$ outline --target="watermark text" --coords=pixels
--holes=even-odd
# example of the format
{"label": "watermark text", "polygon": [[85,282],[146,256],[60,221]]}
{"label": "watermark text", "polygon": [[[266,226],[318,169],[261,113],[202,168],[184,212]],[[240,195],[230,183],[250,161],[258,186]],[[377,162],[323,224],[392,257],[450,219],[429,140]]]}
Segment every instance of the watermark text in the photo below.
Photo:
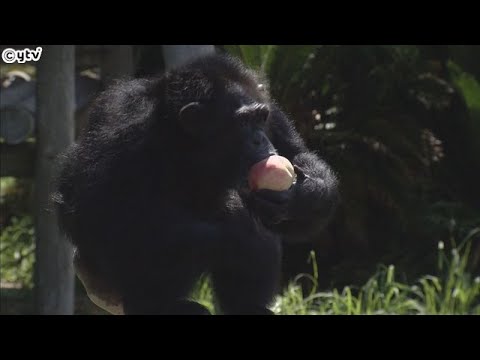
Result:
{"label": "watermark text", "polygon": [[3,61],[8,64],[17,62],[18,63],[24,63],[29,61],[33,61],[35,62],[39,60],[41,56],[42,52],[42,47],[38,47],[34,50],[26,48],[25,49],[17,50],[10,48],[4,49],[1,56]]}

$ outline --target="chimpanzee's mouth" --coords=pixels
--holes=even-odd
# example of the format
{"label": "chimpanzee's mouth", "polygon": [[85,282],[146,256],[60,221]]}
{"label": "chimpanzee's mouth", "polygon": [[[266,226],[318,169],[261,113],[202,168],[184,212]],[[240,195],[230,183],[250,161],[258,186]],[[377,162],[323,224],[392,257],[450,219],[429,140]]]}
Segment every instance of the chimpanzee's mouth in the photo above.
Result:
{"label": "chimpanzee's mouth", "polygon": [[266,155],[264,154],[256,157],[251,160],[248,164],[247,172],[247,176],[248,178],[248,173],[253,166],[258,163],[272,156],[279,155],[275,152],[271,152]]}
{"label": "chimpanzee's mouth", "polygon": [[275,152],[271,152],[266,155],[259,156],[255,158],[248,162],[248,164],[243,173],[243,175],[240,181],[239,186],[239,190],[242,192],[248,193],[252,191],[251,190],[249,183],[249,177],[251,168],[256,164],[272,156],[277,155],[277,153]]}

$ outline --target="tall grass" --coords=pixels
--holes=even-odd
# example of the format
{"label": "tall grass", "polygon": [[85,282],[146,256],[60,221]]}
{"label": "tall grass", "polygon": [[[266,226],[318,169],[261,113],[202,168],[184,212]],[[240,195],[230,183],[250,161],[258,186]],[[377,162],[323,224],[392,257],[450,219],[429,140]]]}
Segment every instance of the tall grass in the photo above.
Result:
{"label": "tall grass", "polygon": [[[317,291],[318,272],[314,253],[312,252],[313,275],[305,274],[300,275],[288,285],[281,295],[277,297],[271,309],[275,314],[284,315],[356,315],[365,314],[369,315],[388,314],[473,314],[480,315],[480,276],[474,277],[468,270],[468,262],[471,250],[471,238],[480,232],[480,229],[475,229],[460,245],[454,247],[450,254],[446,253],[443,242],[439,242],[438,253],[438,266],[437,275],[425,275],[411,285],[399,282],[395,278],[395,269],[394,265],[386,266],[380,266],[377,272],[361,288],[346,286],[342,290],[334,289],[330,291]],[[204,278],[198,285],[193,298],[201,303],[214,313],[218,313],[214,304],[214,295],[208,278]],[[305,294],[300,285],[299,279],[306,277],[312,281],[313,287],[309,294]]]}

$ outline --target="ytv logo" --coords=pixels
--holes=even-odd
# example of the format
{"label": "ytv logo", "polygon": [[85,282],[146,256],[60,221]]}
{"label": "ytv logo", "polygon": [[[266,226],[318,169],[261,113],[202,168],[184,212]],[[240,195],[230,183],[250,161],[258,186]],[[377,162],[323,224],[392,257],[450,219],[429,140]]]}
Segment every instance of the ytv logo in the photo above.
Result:
{"label": "ytv logo", "polygon": [[10,64],[16,62],[20,63],[24,63],[28,61],[32,61],[36,62],[40,59],[42,52],[42,47],[38,47],[34,50],[26,48],[22,50],[17,50],[10,48],[3,50],[2,55],[2,60],[6,63]]}

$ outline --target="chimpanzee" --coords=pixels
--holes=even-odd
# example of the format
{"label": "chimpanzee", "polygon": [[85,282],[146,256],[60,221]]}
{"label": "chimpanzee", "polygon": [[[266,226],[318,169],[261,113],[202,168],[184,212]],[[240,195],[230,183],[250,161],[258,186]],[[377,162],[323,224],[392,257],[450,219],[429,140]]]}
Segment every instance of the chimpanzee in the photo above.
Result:
{"label": "chimpanzee", "polygon": [[[210,274],[218,303],[225,314],[271,314],[268,307],[278,289],[281,264],[282,243],[310,241],[324,227],[334,210],[338,196],[336,176],[327,164],[307,149],[291,121],[269,95],[267,84],[259,74],[247,68],[238,60],[226,55],[214,54],[199,58],[157,77],[118,81],[98,96],[92,105],[87,126],[80,139],[63,154],[53,196],[62,229],[74,245],[76,270],[94,301],[113,312],[112,304],[126,314],[208,314],[207,309],[187,298],[201,274]],[[290,186],[282,189],[252,186],[252,168],[261,163],[264,171],[269,172],[265,159],[284,158],[293,175]]]}

